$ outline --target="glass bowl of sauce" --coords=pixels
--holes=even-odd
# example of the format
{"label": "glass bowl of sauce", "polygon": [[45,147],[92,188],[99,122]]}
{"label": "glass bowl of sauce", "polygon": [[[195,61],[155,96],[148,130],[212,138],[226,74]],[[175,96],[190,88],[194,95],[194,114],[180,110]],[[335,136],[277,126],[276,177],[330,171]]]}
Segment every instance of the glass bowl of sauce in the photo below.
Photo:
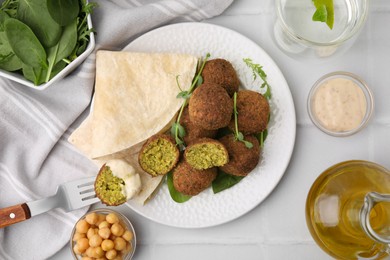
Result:
{"label": "glass bowl of sauce", "polygon": [[314,84],[309,94],[307,107],[310,118],[315,125],[321,130],[326,133],[333,136],[349,136],[361,130],[366,126],[372,115],[374,108],[374,102],[372,93],[365,82],[360,78],[352,73],[339,71],[324,75]]}

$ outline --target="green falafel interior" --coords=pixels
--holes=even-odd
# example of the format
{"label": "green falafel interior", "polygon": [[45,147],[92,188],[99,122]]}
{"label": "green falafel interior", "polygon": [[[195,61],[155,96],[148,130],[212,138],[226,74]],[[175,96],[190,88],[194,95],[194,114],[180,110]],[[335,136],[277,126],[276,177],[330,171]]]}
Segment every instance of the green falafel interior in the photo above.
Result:
{"label": "green falafel interior", "polygon": [[187,148],[185,151],[185,158],[187,162],[191,166],[196,169],[205,169],[222,166],[229,162],[229,156],[225,147],[219,142],[213,139],[205,138],[204,139],[200,139],[200,141],[189,146]]}
{"label": "green falafel interior", "polygon": [[95,191],[97,196],[104,204],[112,206],[114,205],[118,205],[122,204],[126,202],[126,198],[122,192],[122,186],[120,186],[125,184],[123,179],[114,176],[109,166],[104,165],[101,170],[95,182]]}
{"label": "green falafel interior", "polygon": [[95,181],[95,192],[98,198],[105,204],[110,206],[114,206],[122,204],[131,199],[139,193],[141,189],[141,180],[139,174],[135,172],[134,168],[129,164],[123,160],[117,159],[113,159],[104,164],[101,168],[97,177]]}
{"label": "green falafel interior", "polygon": [[139,163],[143,170],[152,175],[152,176],[163,175],[167,174],[176,164],[179,158],[179,151],[174,142],[170,136],[161,134],[151,137],[145,144],[142,148],[139,155]]}

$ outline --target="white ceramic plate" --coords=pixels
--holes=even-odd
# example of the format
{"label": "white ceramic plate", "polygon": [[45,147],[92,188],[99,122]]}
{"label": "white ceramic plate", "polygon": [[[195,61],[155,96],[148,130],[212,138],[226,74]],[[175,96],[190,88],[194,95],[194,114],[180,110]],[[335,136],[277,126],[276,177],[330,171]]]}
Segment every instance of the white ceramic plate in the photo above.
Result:
{"label": "white ceramic plate", "polygon": [[215,226],[235,219],[245,214],[261,203],[274,189],[282,177],[288,165],[294,147],[296,127],[295,110],[290,90],[280,70],[267,53],[252,41],[236,32],[225,28],[209,24],[199,23],[182,23],[163,27],[152,31],[138,38],[123,49],[127,51],[148,52],[165,52],[186,53],[203,56],[210,52],[212,58],[220,57],[229,60],[237,71],[243,86],[248,89],[259,90],[259,82],[253,83],[252,71],[243,63],[242,58],[251,58],[254,62],[262,65],[268,76],[268,82],[272,86],[271,113],[271,120],[269,125],[268,134],[262,154],[262,158],[257,168],[239,183],[231,188],[214,195],[211,188],[183,203],[176,203],[171,198],[165,182],[154,198],[143,207],[131,201],[126,204],[132,209],[145,217],[157,222],[171,226],[186,228],[197,228]]}

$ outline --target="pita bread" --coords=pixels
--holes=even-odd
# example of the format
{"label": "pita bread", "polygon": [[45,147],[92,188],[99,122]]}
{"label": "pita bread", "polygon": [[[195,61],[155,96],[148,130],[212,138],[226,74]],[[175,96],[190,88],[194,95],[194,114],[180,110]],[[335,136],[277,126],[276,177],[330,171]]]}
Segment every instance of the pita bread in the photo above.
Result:
{"label": "pita bread", "polygon": [[158,133],[167,131],[175,118],[184,100],[176,97],[181,90],[188,90],[196,73],[198,58],[194,56],[185,54],[157,53],[142,53],[103,51],[98,51],[96,55],[96,70],[95,93],[90,114],[78,128],[69,136],[69,141],[73,144],[88,157],[96,162],[100,167],[107,159],[120,158],[129,161],[141,176],[142,188],[138,201],[144,203],[161,183],[162,176],[152,178],[151,176],[140,169],[137,159],[139,150],[148,138]]}
{"label": "pita bread", "polygon": [[71,136],[69,140],[90,158],[96,158],[115,153],[133,146],[160,132],[174,117],[184,100],[175,97],[180,91],[176,81],[177,75],[181,90],[189,90],[197,65],[197,57],[191,55],[181,54],[153,53],[155,54],[123,52],[98,51],[96,57],[96,77],[94,101],[92,107],[92,112],[88,118]]}

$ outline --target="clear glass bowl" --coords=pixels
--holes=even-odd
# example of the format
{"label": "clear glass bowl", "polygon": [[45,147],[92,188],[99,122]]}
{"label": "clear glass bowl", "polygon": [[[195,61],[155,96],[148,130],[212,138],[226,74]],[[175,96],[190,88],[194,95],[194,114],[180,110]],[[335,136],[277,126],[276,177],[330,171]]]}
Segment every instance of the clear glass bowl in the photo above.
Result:
{"label": "clear glass bowl", "polygon": [[273,38],[279,48],[285,53],[295,59],[316,61],[325,59],[342,53],[351,47],[364,25],[369,11],[369,0],[334,0],[334,25],[331,30],[325,23],[312,21],[312,17],[316,9],[312,1],[302,0],[275,0],[276,21],[273,26]]}
{"label": "clear glass bowl", "polygon": [[133,238],[129,241],[131,248],[129,252],[125,255],[121,256],[123,260],[131,260],[135,252],[136,248],[136,236],[135,231],[132,224],[127,217],[126,217],[122,214],[116,211],[106,208],[100,208],[102,209],[98,209],[92,210],[88,212],[79,219],[76,223],[72,231],[70,238],[70,248],[72,256],[77,260],[82,258],[82,256],[78,255],[77,256],[73,250],[73,249],[77,242],[72,240],[76,232],[76,225],[80,220],[85,219],[85,218],[88,214],[93,213],[107,215],[110,213],[113,213],[117,215],[119,219],[119,223],[123,226],[133,234]]}
{"label": "clear glass bowl", "polygon": [[[365,127],[369,121],[371,117],[374,110],[374,102],[373,95],[371,91],[365,82],[359,77],[349,72],[338,71],[331,73],[327,74],[322,77],[316,82],[314,84],[309,93],[307,103],[307,109],[311,120],[319,129],[327,134],[340,137],[345,136],[349,136],[356,133]],[[356,84],[363,92],[366,102],[366,111],[364,116],[359,125],[355,128],[348,130],[336,131],[329,129],[322,124],[319,120],[313,108],[314,104],[314,99],[317,90],[321,87],[323,83],[332,79],[336,79],[337,78],[346,79],[350,80]]]}

